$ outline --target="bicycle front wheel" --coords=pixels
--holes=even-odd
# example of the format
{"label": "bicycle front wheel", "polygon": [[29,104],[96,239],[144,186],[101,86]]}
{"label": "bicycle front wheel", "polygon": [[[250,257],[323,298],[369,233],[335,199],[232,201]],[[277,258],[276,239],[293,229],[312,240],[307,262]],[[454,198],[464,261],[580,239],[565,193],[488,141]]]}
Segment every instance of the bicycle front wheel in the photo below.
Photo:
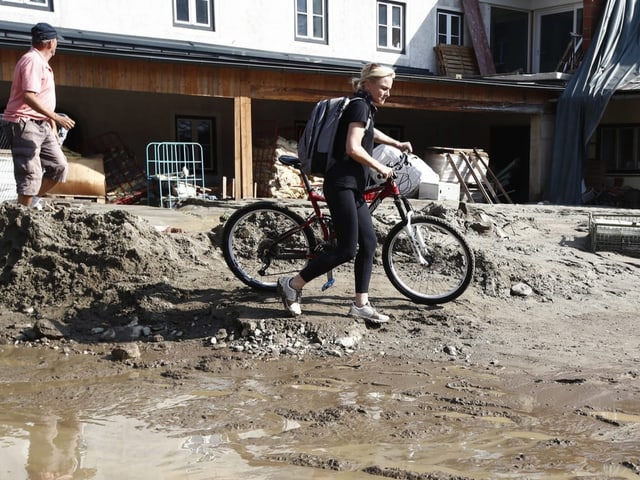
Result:
{"label": "bicycle front wheel", "polygon": [[413,216],[409,227],[406,221],[397,224],[390,231],[383,246],[383,263],[386,274],[396,289],[415,303],[432,305],[446,303],[460,296],[470,284],[475,269],[475,258],[468,244],[460,232],[447,222],[437,217],[425,216]]}
{"label": "bicycle front wheel", "polygon": [[315,239],[312,228],[303,226],[305,222],[302,217],[283,206],[270,202],[258,202],[242,208],[233,213],[225,223],[222,236],[222,250],[226,263],[235,276],[250,287],[263,290],[275,291],[278,277],[294,275],[305,266],[315,246]]}

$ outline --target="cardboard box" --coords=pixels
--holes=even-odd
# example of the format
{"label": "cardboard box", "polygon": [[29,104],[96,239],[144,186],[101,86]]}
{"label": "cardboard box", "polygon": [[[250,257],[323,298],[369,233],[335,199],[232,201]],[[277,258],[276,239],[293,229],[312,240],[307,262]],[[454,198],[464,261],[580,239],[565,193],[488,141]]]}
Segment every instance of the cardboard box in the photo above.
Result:
{"label": "cardboard box", "polygon": [[421,183],[419,187],[418,197],[421,199],[428,199],[441,201],[448,200],[458,201],[460,196],[460,184],[455,183],[438,182],[440,183]]}

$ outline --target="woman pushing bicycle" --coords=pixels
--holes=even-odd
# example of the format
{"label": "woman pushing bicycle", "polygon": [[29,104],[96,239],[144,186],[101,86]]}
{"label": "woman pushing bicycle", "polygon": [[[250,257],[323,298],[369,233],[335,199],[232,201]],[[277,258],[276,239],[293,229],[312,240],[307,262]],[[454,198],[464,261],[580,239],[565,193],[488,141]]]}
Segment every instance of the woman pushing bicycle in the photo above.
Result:
{"label": "woman pushing bicycle", "polygon": [[397,141],[375,128],[373,120],[377,107],[382,106],[390,95],[395,73],[392,68],[371,63],[363,67],[359,77],[351,79],[355,94],[352,98],[360,101],[350,101],[340,119],[334,145],[334,157],[341,160],[328,170],[324,175],[323,191],[331,216],[336,236],[336,246],[315,257],[294,277],[280,277],[277,282],[277,289],[287,310],[296,317],[301,314],[301,292],[308,282],[355,258],[354,269],[355,297],[349,311],[351,316],[379,324],[388,322],[389,317],[377,311],[370,303],[368,294],[377,242],[373,221],[363,194],[367,183],[369,169],[375,169],[381,178],[386,179],[393,175],[393,169],[372,158],[374,143],[390,145],[404,151],[412,152],[412,143]]}

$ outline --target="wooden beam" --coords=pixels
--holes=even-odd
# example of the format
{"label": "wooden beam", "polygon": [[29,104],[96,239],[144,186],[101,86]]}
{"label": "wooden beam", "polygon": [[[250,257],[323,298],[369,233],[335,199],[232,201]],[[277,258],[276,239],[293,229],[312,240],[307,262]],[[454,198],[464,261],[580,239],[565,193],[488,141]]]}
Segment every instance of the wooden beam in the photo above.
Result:
{"label": "wooden beam", "polygon": [[496,73],[491,51],[489,46],[484,27],[482,18],[479,7],[478,0],[462,0],[463,7],[465,15],[466,24],[471,35],[473,45],[475,52],[478,65],[481,75],[491,75]]}
{"label": "wooden beam", "polygon": [[249,198],[253,196],[253,170],[252,147],[252,133],[251,98],[246,96],[239,96],[234,98],[234,136],[235,148],[234,167],[236,187],[235,194],[242,198]]}

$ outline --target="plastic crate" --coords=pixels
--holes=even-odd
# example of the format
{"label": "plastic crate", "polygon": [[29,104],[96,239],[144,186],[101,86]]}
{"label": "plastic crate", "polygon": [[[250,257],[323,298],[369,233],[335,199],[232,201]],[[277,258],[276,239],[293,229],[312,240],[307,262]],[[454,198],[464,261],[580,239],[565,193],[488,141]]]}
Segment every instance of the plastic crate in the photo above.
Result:
{"label": "plastic crate", "polygon": [[640,257],[640,216],[617,214],[607,215],[589,214],[589,231],[592,251],[612,251],[634,256]]}

